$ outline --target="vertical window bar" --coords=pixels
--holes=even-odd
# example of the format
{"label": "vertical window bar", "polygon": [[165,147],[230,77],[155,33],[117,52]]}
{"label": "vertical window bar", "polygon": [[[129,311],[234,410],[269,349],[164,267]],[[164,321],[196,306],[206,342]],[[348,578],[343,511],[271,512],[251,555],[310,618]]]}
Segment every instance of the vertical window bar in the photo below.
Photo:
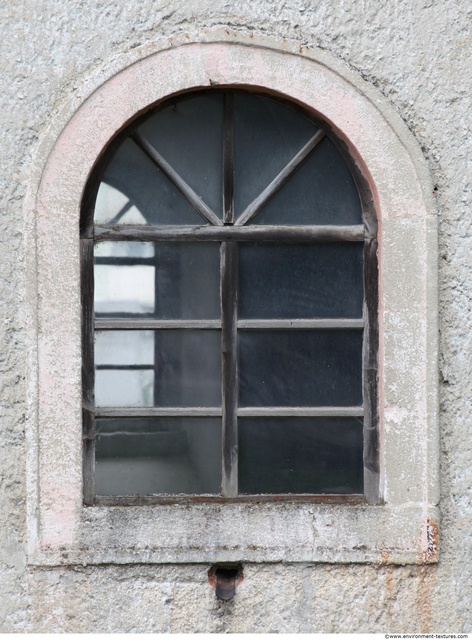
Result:
{"label": "vertical window bar", "polygon": [[378,400],[378,360],[379,338],[378,315],[378,276],[377,239],[367,237],[364,246],[364,288],[365,292],[364,309],[365,322],[363,348],[363,377],[364,415],[364,492],[367,502],[371,504],[379,504],[379,423]]}
{"label": "vertical window bar", "polygon": [[[159,361],[159,350],[157,333],[155,330],[153,333],[153,406],[155,407],[159,406],[159,377],[158,373]],[[160,300],[158,301],[158,274],[157,272],[159,264],[157,244],[155,242],[154,247],[153,259],[154,277],[154,309],[153,316],[157,317],[157,308],[159,302],[160,305]]]}
{"label": "vertical window bar", "polygon": [[95,443],[94,438],[95,434],[94,401],[94,314],[93,310],[94,296],[94,277],[93,273],[94,257],[94,239],[81,239],[81,275],[82,331],[82,409],[84,429],[83,434],[83,469],[84,503],[90,505],[94,503],[95,491]]}
{"label": "vertical window bar", "polygon": [[227,92],[224,96],[224,124],[223,147],[223,178],[224,224],[232,224],[234,220],[234,119],[233,96],[233,92]]}
{"label": "vertical window bar", "polygon": [[237,263],[237,242],[222,242],[221,247],[221,296],[222,318],[222,358],[223,424],[222,445],[223,453],[222,476],[222,494],[227,497],[235,497],[238,492],[238,445],[237,422],[238,387],[237,356],[237,280],[238,276]]}

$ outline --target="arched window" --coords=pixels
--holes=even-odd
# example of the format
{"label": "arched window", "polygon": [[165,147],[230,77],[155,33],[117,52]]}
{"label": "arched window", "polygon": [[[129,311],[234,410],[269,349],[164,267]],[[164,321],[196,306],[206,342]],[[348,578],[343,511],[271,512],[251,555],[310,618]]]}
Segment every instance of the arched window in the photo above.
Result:
{"label": "arched window", "polygon": [[[29,562],[37,564],[298,562],[427,563],[438,560],[437,297],[437,219],[429,170],[417,141],[383,96],[323,51],[276,39],[255,42],[253,35],[217,30],[208,41],[190,41],[188,33],[131,51],[125,64],[97,70],[52,119],[42,137],[29,171],[25,215],[28,222],[25,332],[29,343],[27,441]],[[293,173],[291,161],[304,147],[308,154]],[[116,378],[128,381],[114,392]]]}
{"label": "arched window", "polygon": [[293,499],[293,495],[365,494],[371,503],[378,500],[377,401],[377,286],[376,221],[369,193],[358,169],[328,125],[298,106],[271,95],[238,90],[207,90],[172,97],[133,122],[111,142],[89,179],[82,208],[83,393],[86,503],[130,504],[140,495],[159,502],[186,499]]}

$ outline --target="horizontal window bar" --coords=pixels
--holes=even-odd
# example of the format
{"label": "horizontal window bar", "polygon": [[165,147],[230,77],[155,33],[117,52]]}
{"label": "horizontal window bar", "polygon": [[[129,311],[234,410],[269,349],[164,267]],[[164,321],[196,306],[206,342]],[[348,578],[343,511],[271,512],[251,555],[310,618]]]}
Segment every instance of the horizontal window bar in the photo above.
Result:
{"label": "horizontal window bar", "polygon": [[361,329],[365,326],[363,319],[345,319],[328,318],[324,319],[262,319],[238,320],[237,325],[238,329],[330,329]]}
{"label": "horizontal window bar", "polygon": [[[218,320],[159,320],[147,318],[116,318],[95,318],[95,330],[157,329],[220,329],[222,323]],[[363,319],[329,318],[323,319],[262,319],[238,320],[237,325],[238,329],[356,329],[361,329],[365,326]]]}
{"label": "horizontal window bar", "polygon": [[145,319],[154,320],[155,316],[154,312],[141,312],[111,311],[106,312],[95,310],[95,319],[105,318],[108,319],[117,319],[122,320],[129,319],[133,320],[136,319],[141,320]]}
{"label": "horizontal window bar", "polygon": [[104,330],[149,329],[221,329],[221,324],[220,320],[165,320],[145,318],[131,318],[121,319],[107,318],[95,318],[95,330]]}
{"label": "horizontal window bar", "polygon": [[151,370],[155,368],[155,365],[151,364],[101,364],[95,366],[96,370],[140,370]]}
{"label": "horizontal window bar", "polygon": [[141,257],[119,256],[95,256],[94,261],[95,265],[127,266],[127,265],[131,266],[144,265],[156,266],[156,262],[157,258],[153,256],[145,258]]}
{"label": "horizontal window bar", "polygon": [[364,408],[355,406],[353,407],[239,407],[237,413],[238,417],[362,417],[364,414]]}
{"label": "horizontal window bar", "polygon": [[107,506],[139,506],[155,504],[218,503],[251,503],[264,502],[268,503],[275,502],[302,502],[324,504],[367,505],[366,499],[363,494],[273,494],[239,495],[230,498],[219,495],[180,495],[154,495],[132,496],[96,496],[93,504]]}
{"label": "horizontal window bar", "polygon": [[[361,417],[365,414],[363,407],[239,407],[237,411],[238,417]],[[131,417],[189,417],[193,416],[210,417],[218,417],[222,415],[222,409],[217,407],[99,407],[95,411],[95,416],[100,418]]]}
{"label": "horizontal window bar", "polygon": [[365,234],[364,225],[338,225],[282,226],[257,225],[245,226],[213,226],[209,225],[172,227],[166,226],[122,225],[113,227],[95,226],[94,230],[95,240],[157,241],[162,240],[195,241],[229,241],[233,240],[246,241],[279,242],[318,242],[363,241]]}
{"label": "horizontal window bar", "polygon": [[95,411],[95,417],[99,418],[134,417],[190,417],[194,416],[211,417],[218,417],[222,415],[222,409],[218,407],[97,407]]}

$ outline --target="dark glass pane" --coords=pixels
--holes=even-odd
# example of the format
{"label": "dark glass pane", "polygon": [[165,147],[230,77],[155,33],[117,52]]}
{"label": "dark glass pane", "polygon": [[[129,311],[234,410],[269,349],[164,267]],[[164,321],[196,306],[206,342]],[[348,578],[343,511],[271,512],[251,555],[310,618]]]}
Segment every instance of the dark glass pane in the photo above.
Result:
{"label": "dark glass pane", "polygon": [[239,257],[239,317],[243,319],[274,318],[361,318],[363,302],[363,243],[342,243],[285,245],[241,243]]}
{"label": "dark glass pane", "polygon": [[151,315],[160,319],[216,319],[220,317],[219,270],[219,245],[215,243],[171,243],[106,242],[95,245],[95,312],[102,315],[113,314]]}
{"label": "dark glass pane", "polygon": [[101,495],[113,495],[199,493],[219,494],[221,490],[221,418],[180,418],[132,418],[98,419],[96,423],[97,430],[96,447],[96,494]]}
{"label": "dark glass pane", "polygon": [[96,199],[94,217],[96,224],[152,224],[175,225],[198,225],[204,223],[203,219],[174,185],[133,141],[128,138],[119,148],[105,171]]}
{"label": "dark glass pane", "polygon": [[235,139],[235,185],[234,194],[236,215],[238,215],[261,193],[316,132],[317,127],[297,111],[268,98],[244,93],[235,93],[234,100]]}
{"label": "dark glass pane", "polygon": [[157,260],[156,283],[156,317],[161,318],[192,319],[216,319],[220,317],[220,260],[219,243],[156,243],[155,248]]}
{"label": "dark glass pane", "polygon": [[356,185],[347,164],[334,145],[329,139],[325,138],[314,151],[252,220],[253,224],[270,224],[307,225],[322,224],[341,225],[362,224],[361,206]]}
{"label": "dark glass pane", "polygon": [[222,165],[223,143],[223,94],[206,92],[196,97],[188,98],[179,98],[147,120],[140,128],[140,132],[172,166],[217,215],[222,216]]}
{"label": "dark glass pane", "polygon": [[239,334],[239,390],[240,406],[362,406],[362,330],[289,330],[265,331],[241,330]]}
{"label": "dark glass pane", "polygon": [[239,420],[239,493],[251,494],[268,493],[321,493],[346,494],[363,492],[363,445],[362,424],[355,418],[248,418]]}
{"label": "dark glass pane", "polygon": [[158,406],[162,407],[181,406],[221,406],[221,360],[219,331],[170,330],[150,331],[100,331],[96,331],[95,386],[96,406]]}

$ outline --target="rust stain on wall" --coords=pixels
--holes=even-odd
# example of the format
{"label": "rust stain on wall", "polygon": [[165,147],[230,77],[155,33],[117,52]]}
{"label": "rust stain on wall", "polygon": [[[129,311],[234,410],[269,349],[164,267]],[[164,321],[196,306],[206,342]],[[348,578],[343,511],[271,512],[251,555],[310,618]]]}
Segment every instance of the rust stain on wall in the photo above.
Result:
{"label": "rust stain on wall", "polygon": [[388,599],[392,596],[393,586],[393,572],[392,570],[389,566],[386,571],[386,587]]}
{"label": "rust stain on wall", "polygon": [[421,553],[420,559],[422,563],[429,564],[438,562],[439,548],[439,530],[438,523],[432,519],[427,519],[421,533],[421,546],[423,550]]}
{"label": "rust stain on wall", "polygon": [[[418,613],[419,625],[421,633],[429,633],[431,628],[432,618],[432,607],[431,602],[433,587],[433,580],[435,569],[431,566],[424,566],[419,569],[418,577],[416,601],[416,606]],[[427,518],[424,523],[421,531],[420,540],[422,550],[418,559],[423,565],[431,565],[438,562],[439,546],[439,529],[438,524],[435,520]]]}
{"label": "rust stain on wall", "polygon": [[391,560],[391,554],[389,551],[385,550],[383,550],[381,554],[381,563],[384,564],[389,564]]}
{"label": "rust stain on wall", "polygon": [[432,582],[433,572],[436,570],[432,567],[428,567],[424,566],[419,569],[416,600],[416,607],[418,612],[419,626],[420,633],[430,633],[432,622],[432,606],[431,602],[433,586]]}

